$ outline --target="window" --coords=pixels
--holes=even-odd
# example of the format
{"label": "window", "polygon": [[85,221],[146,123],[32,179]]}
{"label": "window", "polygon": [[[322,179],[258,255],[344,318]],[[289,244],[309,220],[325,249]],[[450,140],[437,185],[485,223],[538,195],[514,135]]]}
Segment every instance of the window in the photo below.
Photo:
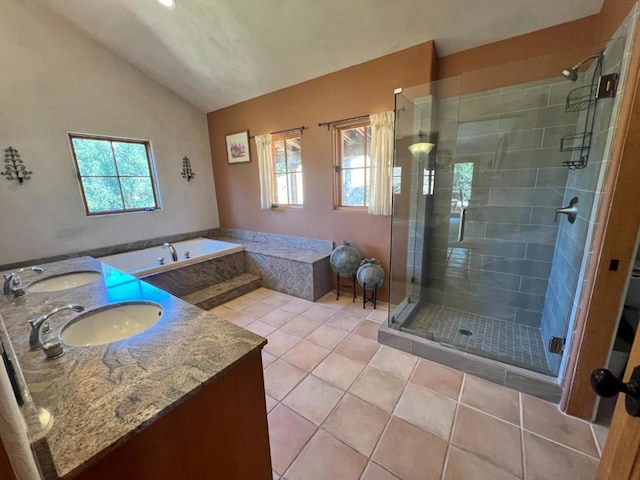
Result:
{"label": "window", "polygon": [[369,171],[371,166],[369,153],[371,145],[371,128],[368,121],[363,123],[340,126],[335,126],[336,154],[336,164],[335,168],[337,175],[337,205],[349,207],[368,207],[369,191]]}
{"label": "window", "polygon": [[292,135],[282,135],[274,136],[272,143],[272,156],[274,163],[275,186],[277,194],[277,201],[279,205],[303,205],[303,188],[301,154],[301,138],[299,134]]}
{"label": "window", "polygon": [[147,210],[158,208],[157,196],[152,175],[150,144],[146,141],[69,134],[74,158],[83,194],[87,215],[93,215]]}

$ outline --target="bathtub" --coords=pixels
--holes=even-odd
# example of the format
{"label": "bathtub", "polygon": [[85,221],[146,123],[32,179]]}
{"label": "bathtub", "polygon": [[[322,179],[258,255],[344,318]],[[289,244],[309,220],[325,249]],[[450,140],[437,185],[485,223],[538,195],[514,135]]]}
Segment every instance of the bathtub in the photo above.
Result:
{"label": "bathtub", "polygon": [[[97,258],[102,262],[138,278],[143,278],[150,275],[176,269],[244,250],[243,246],[231,243],[202,238],[195,239],[173,243],[178,253],[178,261],[174,262],[168,249],[164,249],[159,246]],[[164,258],[164,264],[160,265],[159,258]],[[189,252],[190,258],[185,258],[185,252]]]}

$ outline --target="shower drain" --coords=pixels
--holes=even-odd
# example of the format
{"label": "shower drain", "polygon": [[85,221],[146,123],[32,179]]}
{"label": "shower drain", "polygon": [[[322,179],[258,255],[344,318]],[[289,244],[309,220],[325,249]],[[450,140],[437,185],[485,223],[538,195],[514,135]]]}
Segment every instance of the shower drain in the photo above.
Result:
{"label": "shower drain", "polygon": [[467,336],[471,336],[472,335],[472,331],[465,329],[459,329],[458,332],[463,335]]}

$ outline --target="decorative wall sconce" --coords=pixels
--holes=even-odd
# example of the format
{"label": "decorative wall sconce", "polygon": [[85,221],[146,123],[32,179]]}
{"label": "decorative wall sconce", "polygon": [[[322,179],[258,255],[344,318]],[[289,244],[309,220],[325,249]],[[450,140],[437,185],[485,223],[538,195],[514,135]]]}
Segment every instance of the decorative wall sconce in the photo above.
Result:
{"label": "decorative wall sconce", "polygon": [[189,158],[185,156],[183,159],[183,168],[181,174],[183,178],[187,179],[188,182],[193,178],[195,177],[195,173],[192,171]]}
{"label": "decorative wall sconce", "polygon": [[17,150],[9,146],[5,151],[4,158],[5,156],[5,172],[0,172],[0,175],[5,176],[7,180],[17,180],[20,185],[26,180],[31,179],[32,171],[27,171],[23,163]]}

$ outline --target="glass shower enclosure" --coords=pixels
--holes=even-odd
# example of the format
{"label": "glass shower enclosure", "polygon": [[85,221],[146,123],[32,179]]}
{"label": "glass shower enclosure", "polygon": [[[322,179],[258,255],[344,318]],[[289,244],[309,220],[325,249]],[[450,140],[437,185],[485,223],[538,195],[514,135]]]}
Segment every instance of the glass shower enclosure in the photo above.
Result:
{"label": "glass shower enclosure", "polygon": [[[621,38],[591,48],[595,55],[588,68],[573,82],[558,74],[536,75],[532,81],[517,81],[532,76],[532,70],[548,71],[549,56],[466,74],[405,89],[396,95],[396,152],[393,188],[394,197],[389,326],[434,342],[552,376],[558,376],[568,327],[576,309],[576,290],[581,280],[586,246],[593,231],[597,199],[606,160],[615,97],[607,97],[598,90],[602,75],[620,72],[625,41]],[[562,52],[572,66],[585,55],[581,52]],[[490,89],[483,88],[505,77],[513,79],[508,86]]]}

